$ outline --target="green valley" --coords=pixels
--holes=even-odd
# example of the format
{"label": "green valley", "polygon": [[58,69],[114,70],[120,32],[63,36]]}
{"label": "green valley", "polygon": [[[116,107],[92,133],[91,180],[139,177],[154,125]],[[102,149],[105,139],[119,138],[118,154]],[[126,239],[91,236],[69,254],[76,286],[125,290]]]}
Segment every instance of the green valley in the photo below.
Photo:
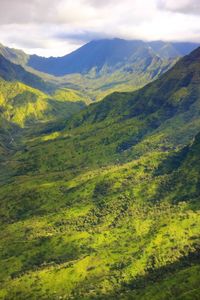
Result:
{"label": "green valley", "polygon": [[[0,299],[9,300],[38,299],[129,300],[188,300],[199,299],[200,260],[200,156],[200,47],[178,61],[173,67],[155,81],[134,92],[116,92],[107,96],[100,102],[83,107],[91,101],[86,95],[83,99],[79,92],[63,87],[49,95],[20,83],[1,81],[1,116],[0,149],[1,153],[0,200],[1,229],[0,245],[1,249],[0,260]],[[65,101],[69,95],[70,102]]]}

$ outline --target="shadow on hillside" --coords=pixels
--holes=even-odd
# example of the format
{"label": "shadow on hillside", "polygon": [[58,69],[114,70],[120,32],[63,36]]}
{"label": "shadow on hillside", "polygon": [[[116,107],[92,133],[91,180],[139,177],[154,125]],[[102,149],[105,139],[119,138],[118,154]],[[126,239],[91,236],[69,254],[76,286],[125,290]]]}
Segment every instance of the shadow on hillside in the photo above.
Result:
{"label": "shadow on hillside", "polygon": [[[97,300],[135,300],[146,299],[150,300],[150,298],[146,297],[145,292],[147,288],[152,287],[156,288],[156,286],[162,283],[169,278],[173,278],[176,284],[176,277],[177,273],[185,269],[189,269],[196,266],[200,264],[200,246],[196,246],[196,251],[191,253],[187,256],[182,257],[179,261],[165,266],[158,269],[146,269],[147,274],[144,276],[139,276],[127,283],[122,283],[120,289],[116,290],[111,293],[107,294],[98,294],[94,295],[94,294],[84,297],[82,293],[76,294],[76,291],[80,290],[78,287],[75,292],[72,299]],[[179,292],[179,285],[176,289],[174,285],[172,287],[173,292],[175,293],[173,299],[181,299],[175,294]],[[88,282],[82,282],[80,287],[84,290],[87,289]],[[190,288],[187,276],[184,278],[185,282],[188,282],[188,291]],[[166,294],[165,300],[172,299],[171,296],[168,299]],[[200,274],[199,275],[199,280],[197,277],[197,281],[200,281]],[[187,299],[193,299],[192,297]],[[163,286],[161,285],[161,290]],[[161,300],[164,298],[159,298]]]}

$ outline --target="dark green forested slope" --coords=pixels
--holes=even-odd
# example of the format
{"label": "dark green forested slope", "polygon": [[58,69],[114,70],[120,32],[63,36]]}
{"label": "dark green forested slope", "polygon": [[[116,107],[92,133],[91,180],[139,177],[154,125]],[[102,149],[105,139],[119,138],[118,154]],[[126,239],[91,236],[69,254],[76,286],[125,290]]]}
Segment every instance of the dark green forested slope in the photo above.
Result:
{"label": "dark green forested slope", "polygon": [[8,121],[1,115],[0,118],[0,159],[4,157],[5,155],[10,151],[8,150],[13,148],[13,144],[15,144],[15,142],[13,136],[14,136],[18,133],[19,129],[17,125],[12,123]]}
{"label": "dark green forested slope", "polygon": [[88,107],[61,126],[33,127],[24,130],[22,136],[16,140],[15,151],[9,154],[6,165],[1,163],[3,170],[0,179],[1,254],[0,259],[0,277],[1,283],[0,298],[5,300],[18,299],[125,299],[144,300],[198,299],[200,274],[199,258],[200,240],[200,162],[199,158],[200,144],[200,105],[199,76],[200,48],[176,63],[175,67],[157,80],[136,93],[115,93],[101,102]]}

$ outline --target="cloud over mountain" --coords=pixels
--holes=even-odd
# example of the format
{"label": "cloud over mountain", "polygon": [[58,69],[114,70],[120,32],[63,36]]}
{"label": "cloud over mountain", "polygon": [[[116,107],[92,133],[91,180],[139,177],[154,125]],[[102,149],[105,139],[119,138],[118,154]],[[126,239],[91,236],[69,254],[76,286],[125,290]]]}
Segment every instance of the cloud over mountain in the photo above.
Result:
{"label": "cloud over mountain", "polygon": [[99,1],[95,0],[35,0],[30,1],[22,0],[1,0],[0,21],[0,41],[10,46],[15,47],[22,48],[30,53],[36,53],[47,56],[50,55],[62,55],[73,50],[89,40],[105,37],[118,37],[128,39],[143,39],[154,40],[158,39],[169,40],[179,40],[181,35],[181,40],[194,41],[199,41],[199,35],[200,21],[198,15],[200,12],[200,5],[198,0],[179,0],[175,1],[169,0],[124,0],[123,2],[119,0],[103,0]]}

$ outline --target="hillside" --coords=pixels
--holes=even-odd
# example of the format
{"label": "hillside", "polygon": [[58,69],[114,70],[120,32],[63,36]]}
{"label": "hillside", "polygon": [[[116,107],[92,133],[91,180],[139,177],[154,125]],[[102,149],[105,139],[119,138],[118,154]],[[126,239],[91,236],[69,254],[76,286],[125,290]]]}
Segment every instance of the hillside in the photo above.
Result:
{"label": "hillside", "polygon": [[80,111],[85,105],[85,99],[79,95],[74,92],[70,90],[65,91],[64,95],[58,92],[54,95],[50,96],[36,89],[30,87],[19,82],[11,82],[3,80],[0,80],[0,102],[1,116],[9,122],[15,123],[21,127],[27,126],[35,123],[44,122],[50,122],[63,118],[67,118],[76,112]]}
{"label": "hillside", "polygon": [[[200,269],[199,265],[200,233],[199,205],[200,195],[199,183],[200,177],[199,153],[200,149],[200,78],[199,74],[200,48],[179,61],[175,66],[156,81],[133,93],[115,93],[105,98],[102,102],[91,105],[72,117],[59,128],[58,121],[50,128],[45,126],[40,128],[33,126],[31,130],[24,129],[21,137],[16,140],[15,151],[8,157],[0,178],[1,245],[0,268],[1,287],[0,299],[78,299],[88,300],[123,299],[128,300],[195,299],[199,294]],[[63,94],[59,92],[60,100]]]}
{"label": "hillside", "polygon": [[[0,162],[2,159],[6,159],[6,157],[10,150],[12,150],[12,149],[15,144],[15,140],[14,142],[13,136],[15,136],[19,130],[19,129],[17,125],[7,121],[1,114],[0,119]],[[2,114],[2,111],[1,112]]]}
{"label": "hillside", "polygon": [[[102,102],[92,105],[69,121],[66,127],[74,128],[75,132],[88,135],[89,131],[91,138],[98,129],[98,143],[100,146],[104,139],[107,143],[103,146],[114,159],[129,156],[135,157],[141,152],[150,151],[149,147],[155,148],[160,147],[161,149],[166,146],[168,148],[188,143],[192,137],[200,130],[199,116],[200,98],[199,84],[200,80],[199,74],[200,54],[200,48],[182,59],[170,70],[156,81],[133,93],[115,93],[105,98]],[[83,149],[87,148],[87,142],[82,141]],[[103,160],[104,156],[98,158]]]}
{"label": "hillside", "polygon": [[[171,299],[183,298],[186,293],[193,299],[198,292],[199,272],[198,258],[199,236],[199,189],[195,182],[191,185],[192,175],[199,179],[199,137],[186,151],[173,154],[168,158],[168,154],[154,153],[133,162],[119,166],[95,170],[70,179],[67,173],[62,172],[53,177],[49,174],[38,177],[18,177],[9,185],[1,187],[1,218],[6,226],[1,234],[5,237],[1,240],[3,244],[2,263],[6,261],[6,268],[2,269],[1,275],[4,280],[1,292],[2,299],[22,299],[35,297],[46,298],[63,297],[67,299],[122,299],[154,299],[156,289],[157,299],[161,299],[167,296]],[[190,165],[191,176],[187,173],[188,165]],[[165,170],[169,164],[171,172]],[[176,290],[173,286],[178,283]],[[172,165],[173,159],[177,163]],[[6,194],[9,187],[10,193]],[[15,256],[11,256],[14,250]]]}
{"label": "hillside", "polygon": [[52,122],[63,118],[65,119],[82,109],[85,105],[90,103],[90,99],[79,91],[67,88],[56,88],[56,85],[43,80],[39,77],[25,70],[22,66],[15,64],[4,58],[4,56],[0,55],[0,103],[1,115],[4,120],[18,125],[24,127],[33,123],[44,122]]}
{"label": "hillside", "polygon": [[30,85],[31,87],[39,89],[45,92],[51,92],[55,90],[55,86],[53,84],[46,82],[42,79],[39,77],[31,73],[26,71],[22,66],[15,64],[6,59],[3,55],[0,55],[0,77],[8,81],[19,81],[27,85]]}
{"label": "hillside", "polygon": [[0,55],[4,56],[6,59],[14,63],[15,64],[22,65],[22,66],[26,64],[28,60],[29,56],[29,55],[24,52],[24,51],[12,48],[7,47],[2,44],[0,44]]}

